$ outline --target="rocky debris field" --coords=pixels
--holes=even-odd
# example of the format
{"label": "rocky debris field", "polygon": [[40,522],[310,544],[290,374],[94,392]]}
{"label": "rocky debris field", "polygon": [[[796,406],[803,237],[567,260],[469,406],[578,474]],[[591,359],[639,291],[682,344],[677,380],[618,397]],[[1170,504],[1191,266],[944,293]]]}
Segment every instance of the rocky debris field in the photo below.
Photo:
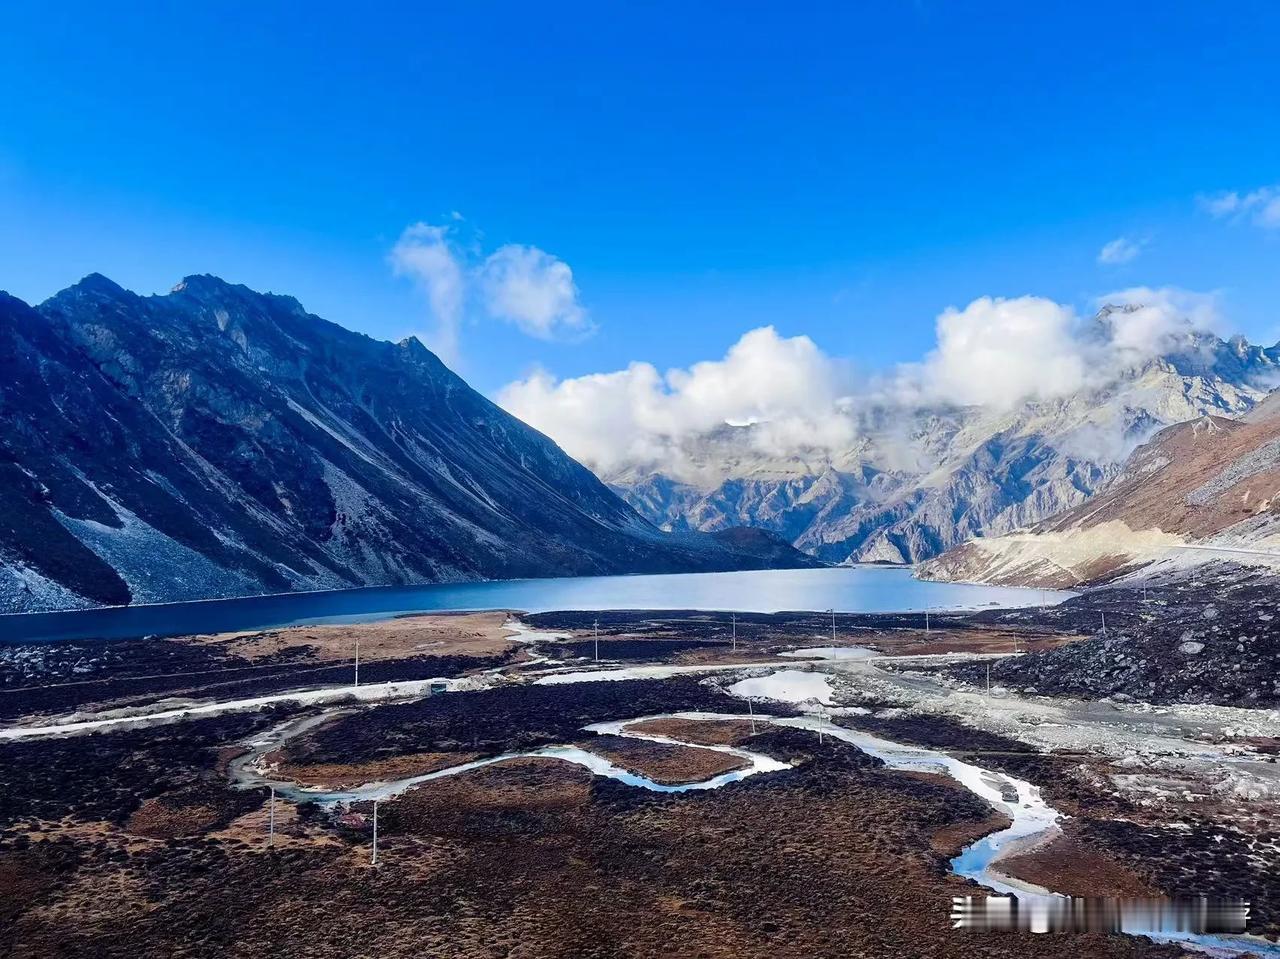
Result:
{"label": "rocky debris field", "polygon": [[[1021,691],[1157,703],[1203,703],[1272,708],[1280,706],[1280,585],[1274,576],[1244,572],[1229,564],[1209,564],[1197,579],[1163,585],[1143,595],[1139,587],[1102,589],[1067,603],[1054,614],[1079,627],[1092,626],[1090,638],[1038,654],[1002,660],[991,665],[992,680]],[[986,664],[954,666],[952,673],[975,683],[986,682]],[[1106,633],[1102,632],[1101,619],[1106,612]]]}

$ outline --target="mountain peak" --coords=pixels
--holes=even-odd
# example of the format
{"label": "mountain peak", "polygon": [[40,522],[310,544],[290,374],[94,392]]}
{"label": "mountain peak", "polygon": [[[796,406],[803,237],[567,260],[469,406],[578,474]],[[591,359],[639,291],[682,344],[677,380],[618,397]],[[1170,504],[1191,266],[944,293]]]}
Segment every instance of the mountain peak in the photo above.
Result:
{"label": "mountain peak", "polygon": [[114,281],[99,272],[92,272],[62,292],[67,293],[87,293],[115,297],[130,295],[128,291]]}
{"label": "mountain peak", "polygon": [[417,336],[411,335],[398,341],[397,346],[413,355],[418,355],[429,354],[430,352]]}
{"label": "mountain peak", "polygon": [[178,293],[195,292],[199,289],[224,289],[230,286],[227,281],[210,273],[192,273],[181,279],[169,289],[169,293]]}
{"label": "mountain peak", "polygon": [[260,292],[240,283],[233,283],[213,274],[204,273],[186,276],[171,289],[170,295],[177,294],[191,296],[199,300],[217,300],[224,301],[230,299],[259,303],[269,301],[297,315],[304,315],[307,311],[297,299],[289,295],[266,292]]}
{"label": "mountain peak", "polygon": [[207,273],[203,274],[194,274],[186,276],[171,288],[170,293],[190,293],[201,294],[224,293],[234,291],[248,291],[248,287],[238,284],[233,284],[215,275]]}

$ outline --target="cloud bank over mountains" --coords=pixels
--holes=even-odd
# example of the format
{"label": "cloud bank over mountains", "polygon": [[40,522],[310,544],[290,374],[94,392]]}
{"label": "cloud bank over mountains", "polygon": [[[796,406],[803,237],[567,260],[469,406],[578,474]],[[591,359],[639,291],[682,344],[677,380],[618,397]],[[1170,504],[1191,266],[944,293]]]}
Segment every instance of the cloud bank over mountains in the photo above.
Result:
{"label": "cloud bank over mountains", "polygon": [[771,325],[746,332],[721,358],[662,373],[649,362],[633,362],[624,370],[560,380],[542,369],[506,387],[498,397],[501,406],[556,440],[568,452],[605,476],[633,465],[665,465],[673,468],[681,441],[724,425],[758,424],[754,434],[760,443],[781,453],[801,441],[832,449],[853,442],[856,432],[849,417],[832,414],[846,402],[846,393],[855,387],[849,364],[824,354],[808,336],[782,337]]}
{"label": "cloud bank over mountains", "polygon": [[1084,317],[1074,308],[1043,297],[979,298],[962,308],[949,307],[936,318],[936,346],[922,359],[879,374],[859,374],[852,361],[826,353],[807,336],[784,337],[772,325],[748,331],[720,358],[662,372],[647,362],[633,362],[626,369],[561,380],[541,369],[503,389],[497,399],[504,408],[555,439],[568,453],[607,477],[631,469],[657,471],[676,478],[693,479],[685,451],[689,440],[728,426],[753,424],[749,440],[758,453],[777,457],[843,453],[858,443],[863,420],[877,411],[916,413],[937,408],[976,407],[1007,411],[1030,401],[1049,402],[1089,388],[1104,388],[1147,361],[1190,344],[1189,334],[1217,331],[1222,324],[1216,296],[1177,289],[1136,287],[1099,297],[1097,317]]}

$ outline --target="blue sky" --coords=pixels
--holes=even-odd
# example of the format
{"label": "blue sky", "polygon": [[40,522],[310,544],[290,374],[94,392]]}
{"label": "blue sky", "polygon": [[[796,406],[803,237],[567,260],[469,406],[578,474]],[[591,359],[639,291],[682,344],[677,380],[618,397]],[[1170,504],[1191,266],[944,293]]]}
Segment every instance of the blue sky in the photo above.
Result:
{"label": "blue sky", "polygon": [[[1219,292],[1227,324],[1259,339],[1280,337],[1280,230],[1263,225],[1257,207],[1214,218],[1196,198],[1236,190],[1241,197],[1280,184],[1280,4],[947,4],[925,3],[759,4],[168,4],[8,3],[0,14],[0,265],[0,287],[36,301],[95,269],[140,292],[164,291],[185,273],[210,272],[257,288],[292,293],[314,312],[382,338],[437,330],[423,287],[389,258],[404,229],[418,222],[445,227],[465,273],[501,249],[534,248],[571,268],[580,324],[541,340],[467,294],[453,363],[476,386],[491,393],[537,366],[566,378],[646,360],[663,369],[720,357],[745,331],[768,323],[872,370],[919,358],[933,346],[936,315],[980,296],[1040,295],[1084,309],[1104,291],[1140,285]],[[1122,236],[1141,248],[1129,263],[1099,264],[1099,249]]]}

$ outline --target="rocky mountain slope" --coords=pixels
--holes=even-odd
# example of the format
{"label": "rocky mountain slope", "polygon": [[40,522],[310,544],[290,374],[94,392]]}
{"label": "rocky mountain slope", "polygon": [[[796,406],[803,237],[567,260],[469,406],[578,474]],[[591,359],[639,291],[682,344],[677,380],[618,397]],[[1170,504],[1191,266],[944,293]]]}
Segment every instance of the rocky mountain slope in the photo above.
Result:
{"label": "rocky mountain slope", "polygon": [[1095,498],[1029,528],[1005,536],[972,540],[924,565],[923,575],[939,578],[1031,585],[1069,586],[1112,578],[1141,569],[1146,578],[1193,567],[1214,559],[1255,566],[1280,566],[1280,395],[1269,396],[1237,421],[1209,415],[1164,429],[1132,454],[1121,473]]}
{"label": "rocky mountain slope", "polygon": [[723,426],[686,444],[684,458],[697,482],[681,482],[660,473],[630,470],[603,477],[640,512],[663,528],[709,530],[742,523],[771,530],[827,562],[867,561],[914,562],[932,557],[975,536],[996,536],[1082,504],[1117,475],[1128,452],[1164,426],[1209,414],[1233,419],[1251,409],[1277,381],[1280,347],[1260,348],[1237,338],[1227,341],[1203,332],[1187,332],[1170,352],[1127,371],[1121,378],[1058,400],[1029,402],[1003,411],[977,407],[907,409],[889,406],[860,411],[854,447],[835,455],[818,449],[780,459],[760,454],[751,438],[756,426]]}
{"label": "rocky mountain slope", "polygon": [[813,563],[766,534],[666,534],[655,529],[555,444],[473,391],[416,340],[379,342],[310,315],[291,297],[257,293],[208,276],[188,277],[166,296],[140,297],[95,274],[33,309],[12,296],[0,295],[0,611],[159,601],[361,585],[551,575],[723,569]]}

